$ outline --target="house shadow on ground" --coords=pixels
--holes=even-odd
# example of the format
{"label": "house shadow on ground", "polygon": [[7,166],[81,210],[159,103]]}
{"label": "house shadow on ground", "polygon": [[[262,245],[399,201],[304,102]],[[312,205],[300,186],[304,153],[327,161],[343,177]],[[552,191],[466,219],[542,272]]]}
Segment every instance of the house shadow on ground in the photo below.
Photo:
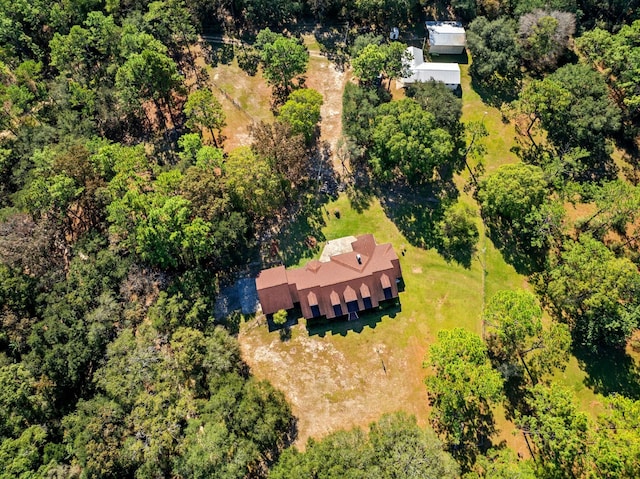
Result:
{"label": "house shadow on ground", "polygon": [[321,319],[307,320],[306,328],[310,336],[318,336],[322,338],[328,334],[346,336],[349,332],[360,333],[366,328],[375,329],[377,325],[387,316],[389,320],[393,320],[401,310],[401,304],[398,297],[383,304],[378,308],[369,311],[358,313],[359,319],[347,320],[345,315],[341,318],[331,319]]}
{"label": "house shadow on ground", "polygon": [[590,388],[596,393],[604,395],[619,394],[635,400],[640,399],[640,366],[625,350],[611,349],[597,353],[580,348],[576,348],[572,351],[578,360],[580,367],[588,375],[584,380],[585,385]]}
{"label": "house shadow on ground", "polygon": [[429,54],[430,61],[438,63],[457,63],[463,65],[469,64],[469,57],[466,49],[460,54]]}
{"label": "house shadow on ground", "polygon": [[288,341],[291,337],[291,328],[296,325],[303,316],[299,307],[296,307],[291,310],[287,311],[287,321],[283,324],[276,324],[274,321],[274,315],[270,314],[266,315],[266,320],[268,331],[271,333],[278,331],[281,341]]}

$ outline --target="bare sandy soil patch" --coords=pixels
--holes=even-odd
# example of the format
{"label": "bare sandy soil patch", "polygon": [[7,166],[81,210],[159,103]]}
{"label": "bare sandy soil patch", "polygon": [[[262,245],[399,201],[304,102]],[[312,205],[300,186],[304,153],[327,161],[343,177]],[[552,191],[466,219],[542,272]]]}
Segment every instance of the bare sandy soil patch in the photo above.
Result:
{"label": "bare sandy soil patch", "polygon": [[310,50],[311,56],[307,75],[306,86],[314,89],[323,95],[323,105],[321,109],[321,131],[320,140],[328,142],[334,155],[334,167],[335,165],[335,153],[339,139],[342,137],[342,95],[344,87],[350,76],[347,72],[338,70],[334,64],[330,62],[327,58],[320,55],[318,51]]}
{"label": "bare sandy soil patch", "polygon": [[337,430],[360,426],[365,427],[386,412],[404,410],[416,415],[424,423],[428,409],[426,391],[420,380],[426,374],[421,365],[427,346],[426,338],[411,337],[405,347],[399,348],[393,342],[393,327],[402,329],[413,326],[406,320],[385,317],[374,328],[366,326],[361,332],[349,331],[344,334],[309,335],[303,320],[292,328],[292,338],[282,342],[278,332],[269,333],[265,324],[258,325],[255,319],[240,332],[240,340],[243,356],[257,377],[268,379],[273,385],[284,392],[298,421],[298,446],[303,447],[309,437],[319,438]]}

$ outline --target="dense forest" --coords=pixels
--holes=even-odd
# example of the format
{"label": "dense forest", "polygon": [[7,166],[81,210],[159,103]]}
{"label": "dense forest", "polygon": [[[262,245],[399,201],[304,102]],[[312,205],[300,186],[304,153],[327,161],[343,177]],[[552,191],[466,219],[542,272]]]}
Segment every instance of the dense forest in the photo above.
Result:
{"label": "dense forest", "polygon": [[[640,99],[640,2],[634,0],[455,0],[435,3],[422,0],[31,0],[0,1],[0,477],[227,478],[406,478],[448,477],[633,478],[640,468],[640,395],[637,387],[609,395],[604,413],[595,420],[578,409],[570,394],[550,381],[572,353],[593,361],[612,356],[629,362],[625,346],[640,346],[635,334],[640,324],[640,198],[638,154]],[[439,200],[439,218],[428,244],[449,260],[469,264],[479,235],[472,211],[453,196],[455,174],[464,174],[491,238],[511,264],[528,277],[535,291],[504,291],[490,298],[483,314],[484,339],[461,328],[441,332],[425,360],[433,428],[420,428],[413,417],[400,413],[383,416],[366,430],[339,431],[309,442],[304,453],[293,447],[297,424],[283,393],[253,376],[239,353],[237,315],[215,322],[212,311],[220,288],[238,272],[255,266],[272,229],[316,201],[311,172],[320,160],[317,127],[324,98],[302,81],[310,56],[298,33],[301,26],[320,23],[347,25],[348,35],[322,47],[339,68],[349,67],[357,80],[347,84],[342,101],[346,156],[358,175],[343,188],[352,196],[374,194],[379,184],[432,189]],[[387,41],[389,27],[418,25],[426,18],[455,19],[465,22],[473,86],[517,125],[520,162],[484,174],[482,139],[491,134],[481,122],[461,124],[462,101],[440,84],[421,84],[408,89],[405,99],[391,100],[390,81],[403,76],[405,44]],[[215,49],[201,38],[203,34],[230,39],[242,68],[271,85],[274,122],[254,122],[246,146],[225,149],[225,116],[218,93],[209,87],[205,65],[220,62],[226,48]],[[509,449],[490,446],[493,410],[500,402],[528,438],[533,459],[521,460]],[[586,221],[567,217],[566,206],[594,205]]]}

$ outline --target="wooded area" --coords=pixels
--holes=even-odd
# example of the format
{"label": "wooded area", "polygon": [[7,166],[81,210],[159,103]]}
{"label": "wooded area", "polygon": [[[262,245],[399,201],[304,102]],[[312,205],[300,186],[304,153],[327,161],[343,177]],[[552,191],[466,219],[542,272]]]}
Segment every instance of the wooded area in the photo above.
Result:
{"label": "wooded area", "polygon": [[[412,0],[76,0],[0,1],[0,477],[227,478],[410,478],[441,477],[635,478],[640,467],[640,374],[628,351],[640,349],[640,232],[639,227],[640,3],[636,0],[453,0],[447,3]],[[221,288],[239,272],[263,263],[265,245],[277,251],[273,230],[285,231],[298,218],[338,193],[322,183],[321,109],[327,99],[304,82],[312,58],[299,32],[308,24],[339,25],[339,38],[320,44],[324,55],[353,73],[342,98],[341,186],[357,209],[360,200],[401,190],[430,198],[418,207],[430,231],[412,231],[415,216],[397,227],[421,249],[433,248],[449,262],[467,268],[477,259],[481,223],[507,262],[528,278],[533,290],[502,291],[488,298],[482,315],[483,337],[462,328],[441,331],[425,358],[426,394],[432,410],[430,428],[401,412],[379,418],[366,432],[356,429],[310,440],[304,452],[295,449],[296,421],[282,391],[254,377],[239,353],[237,316],[216,322],[212,312]],[[403,77],[406,44],[387,40],[391,26],[420,33],[426,17],[465,21],[473,88],[518,129],[515,152],[521,161],[485,171],[487,127],[483,121],[461,123],[463,101],[441,83],[414,84],[403,94],[391,91],[392,80]],[[247,144],[230,149],[225,143],[224,91],[213,86],[207,66],[222,61],[229,49],[241,68],[270,86],[272,121],[247,122]],[[555,379],[572,355],[589,366],[608,356],[618,358],[622,385],[607,393],[601,415],[587,415]],[[498,406],[526,437],[531,458],[523,458],[492,440]],[[463,189],[470,192],[481,214],[460,199]],[[219,49],[203,40],[202,34],[225,40]],[[570,212],[576,207],[588,212],[577,220]]]}

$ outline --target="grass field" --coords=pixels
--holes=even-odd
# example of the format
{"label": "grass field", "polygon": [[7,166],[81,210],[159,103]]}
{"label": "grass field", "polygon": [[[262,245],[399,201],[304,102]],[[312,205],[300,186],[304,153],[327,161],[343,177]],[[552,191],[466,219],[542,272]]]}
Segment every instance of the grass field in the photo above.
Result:
{"label": "grass field", "polygon": [[[484,234],[480,219],[481,236],[477,254],[473,258],[469,268],[445,261],[435,250],[417,247],[432,225],[422,221],[420,204],[416,204],[403,215],[395,215],[402,205],[373,197],[354,208],[346,195],[342,195],[323,206],[316,205],[281,234],[281,247],[288,252],[284,260],[288,266],[301,265],[318,253],[324,241],[344,236],[373,232],[378,242],[391,242],[398,253],[404,251],[400,258],[405,284],[398,307],[367,315],[355,322],[335,322],[308,328],[304,319],[293,320],[290,338],[282,341],[277,331],[269,331],[263,317],[253,318],[242,325],[239,337],[244,357],[257,377],[268,380],[284,392],[298,420],[298,445],[302,447],[309,437],[320,437],[337,429],[368,425],[383,413],[402,409],[416,415],[421,424],[428,424],[429,408],[423,380],[427,373],[421,363],[439,330],[461,326],[480,334],[482,329],[481,312],[485,301],[500,289],[528,287],[526,279],[505,262],[501,254]],[[504,121],[499,110],[484,103],[480,95],[471,88],[467,65],[463,65],[463,121],[482,121],[488,129],[486,167],[488,173],[502,164],[518,161],[511,149],[514,143],[515,130],[512,124]],[[318,56],[318,43],[307,37],[305,41],[312,52],[307,84],[322,91],[331,114],[326,117],[331,124],[324,139],[337,141],[340,100],[336,87],[347,79],[343,75],[324,82],[331,67],[327,60]],[[239,82],[237,65],[233,63],[213,69],[215,81],[231,95],[238,93],[237,102],[254,117],[268,117],[268,101],[249,97]],[[586,376],[573,357],[566,370],[555,378],[576,393],[584,410],[597,412],[599,399],[586,385]],[[514,428],[501,409],[496,411],[498,431],[495,442],[505,441],[519,452],[527,453],[521,437],[512,435]],[[235,107],[230,109],[229,134],[247,120]],[[242,83],[254,92],[266,93],[264,84],[259,85],[259,77],[242,77]],[[461,200],[477,208],[475,201],[461,190],[466,179],[464,175],[456,178]],[[310,233],[319,241],[319,248],[310,251],[303,242]]]}

